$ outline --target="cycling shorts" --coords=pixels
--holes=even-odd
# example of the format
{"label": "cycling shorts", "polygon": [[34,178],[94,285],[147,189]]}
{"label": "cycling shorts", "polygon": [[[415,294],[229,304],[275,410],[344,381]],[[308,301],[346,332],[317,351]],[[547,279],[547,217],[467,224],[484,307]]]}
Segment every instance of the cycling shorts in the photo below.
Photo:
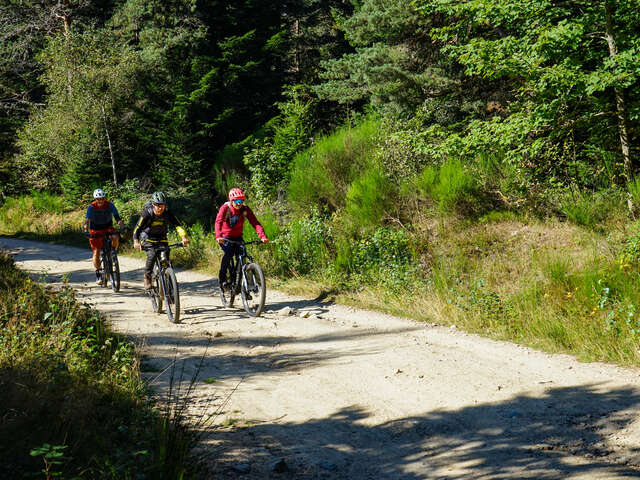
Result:
{"label": "cycling shorts", "polygon": [[[103,237],[90,237],[89,240],[90,245],[93,250],[100,249],[103,247]],[[112,227],[105,228],[107,229],[94,230],[92,229],[89,231],[90,235],[99,235],[107,233],[116,233],[116,229]]]}

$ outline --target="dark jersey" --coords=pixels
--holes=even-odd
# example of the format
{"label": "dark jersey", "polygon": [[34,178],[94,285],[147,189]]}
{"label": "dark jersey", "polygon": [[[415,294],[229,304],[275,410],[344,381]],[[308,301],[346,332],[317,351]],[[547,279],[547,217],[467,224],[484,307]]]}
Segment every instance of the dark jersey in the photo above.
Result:
{"label": "dark jersey", "polygon": [[141,233],[144,233],[147,240],[152,242],[167,241],[167,235],[170,224],[176,227],[182,227],[182,223],[177,218],[167,207],[160,216],[156,216],[153,211],[151,204],[147,204],[143,209],[140,217],[133,231],[133,240],[140,240]]}
{"label": "dark jersey", "polygon": [[112,202],[105,202],[100,206],[96,200],[90,204],[87,210],[85,218],[90,219],[90,229],[95,230],[99,230],[106,229],[112,226],[112,217],[115,217],[116,221],[120,221],[120,217],[116,208]]}

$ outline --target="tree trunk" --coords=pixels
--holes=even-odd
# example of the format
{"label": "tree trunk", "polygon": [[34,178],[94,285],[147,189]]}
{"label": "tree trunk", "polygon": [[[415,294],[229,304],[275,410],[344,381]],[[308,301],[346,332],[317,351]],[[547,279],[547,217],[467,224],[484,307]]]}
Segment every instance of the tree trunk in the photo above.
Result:
{"label": "tree trunk", "polygon": [[117,187],[117,179],[116,172],[115,159],[111,141],[108,126],[104,105],[102,103],[101,108],[103,119],[103,123],[106,137],[109,151],[111,160],[113,175],[113,182]]}
{"label": "tree trunk", "polygon": [[[618,87],[614,87],[614,92],[616,104],[616,111],[619,127],[619,132],[623,162],[624,177],[628,185],[633,179],[632,161],[630,152],[628,128],[628,115],[624,95],[624,91]],[[616,0],[605,0],[606,38],[609,50],[610,57],[615,58],[618,52],[614,34],[613,19],[613,2]],[[633,205],[630,193],[628,191],[627,200],[629,210],[633,215]]]}
{"label": "tree trunk", "polygon": [[[71,20],[69,12],[67,8],[69,3],[69,0],[59,0],[57,5],[53,9],[53,13],[56,17],[61,19],[63,26],[63,33],[66,41],[67,51],[69,51],[69,38],[71,26]],[[70,97],[73,93],[72,80],[72,74],[71,70],[67,70],[67,88]]]}

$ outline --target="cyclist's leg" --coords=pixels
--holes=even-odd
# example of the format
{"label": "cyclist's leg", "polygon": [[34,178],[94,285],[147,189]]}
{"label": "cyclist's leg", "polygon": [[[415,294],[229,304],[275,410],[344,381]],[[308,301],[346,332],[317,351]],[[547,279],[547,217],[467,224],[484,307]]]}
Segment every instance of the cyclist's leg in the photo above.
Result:
{"label": "cyclist's leg", "polygon": [[[101,271],[100,273],[101,264],[100,257],[103,244],[103,237],[90,237],[89,242],[92,249],[92,258],[93,264],[96,274],[96,283],[101,283]],[[91,230],[90,233],[92,235],[100,234],[100,231],[96,230]]]}
{"label": "cyclist's leg", "polygon": [[152,273],[156,255],[156,250],[154,247],[154,245],[149,242],[143,242],[142,248],[146,254],[146,259],[144,273],[144,285],[145,289],[151,289],[151,283]]}
{"label": "cyclist's leg", "polygon": [[228,243],[219,245],[224,252],[223,257],[221,261],[219,273],[219,284],[221,288],[228,282],[233,280],[229,279],[227,275],[231,261],[233,257],[237,250],[237,245]]}
{"label": "cyclist's leg", "polygon": [[119,236],[115,233],[111,235],[112,248],[115,250],[117,250],[119,246]]}

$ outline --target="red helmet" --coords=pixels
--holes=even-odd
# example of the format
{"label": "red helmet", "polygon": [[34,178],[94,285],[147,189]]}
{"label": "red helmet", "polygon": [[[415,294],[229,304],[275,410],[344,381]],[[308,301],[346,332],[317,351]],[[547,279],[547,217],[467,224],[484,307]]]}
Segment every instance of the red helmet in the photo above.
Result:
{"label": "red helmet", "polygon": [[245,199],[245,195],[243,191],[241,189],[237,188],[232,188],[229,192],[228,197],[230,201],[237,200],[243,200]]}

